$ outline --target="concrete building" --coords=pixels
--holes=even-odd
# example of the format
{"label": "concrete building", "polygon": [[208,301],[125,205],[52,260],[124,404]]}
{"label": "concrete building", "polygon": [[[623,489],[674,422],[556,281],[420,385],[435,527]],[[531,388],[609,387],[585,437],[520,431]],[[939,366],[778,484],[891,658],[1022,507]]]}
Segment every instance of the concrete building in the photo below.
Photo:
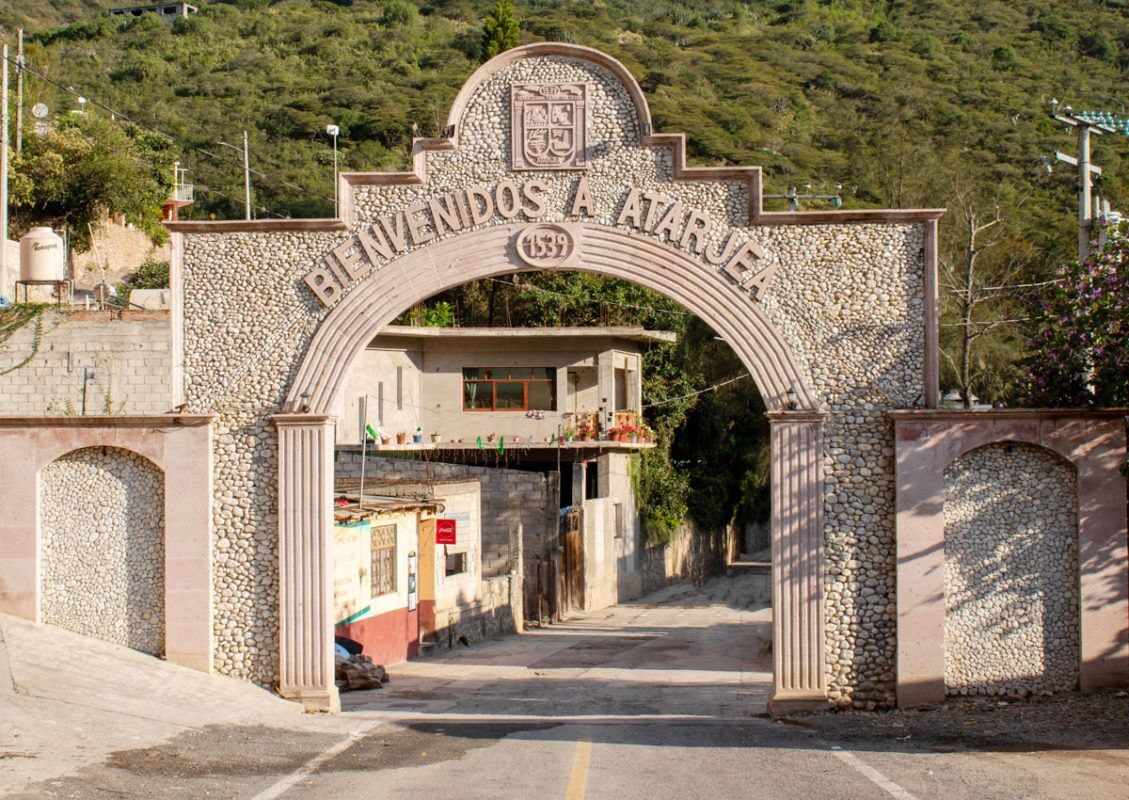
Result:
{"label": "concrete building", "polygon": [[387,326],[352,363],[338,401],[337,444],[359,444],[366,425],[381,430],[393,438],[397,432],[409,437],[419,430],[424,443],[475,444],[478,437],[499,439],[531,445],[554,443],[560,434],[571,429],[579,440],[584,419],[594,421],[601,432],[616,428],[616,412],[638,412],[642,404],[643,354],[648,347],[675,342],[674,333],[631,328],[434,328]]}
{"label": "concrete building", "polygon": [[190,15],[198,12],[198,7],[182,2],[166,3],[114,8],[106,11],[108,15],[118,17],[138,17],[148,14],[156,14],[170,24],[180,18],[186,18]]}

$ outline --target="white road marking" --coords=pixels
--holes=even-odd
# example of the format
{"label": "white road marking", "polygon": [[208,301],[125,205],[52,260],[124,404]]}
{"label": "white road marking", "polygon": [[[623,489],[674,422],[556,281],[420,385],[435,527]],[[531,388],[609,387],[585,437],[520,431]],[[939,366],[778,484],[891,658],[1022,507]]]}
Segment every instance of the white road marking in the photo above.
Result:
{"label": "white road marking", "polygon": [[319,768],[323,763],[345,751],[362,736],[369,732],[369,728],[351,732],[346,737],[318,755],[312,758],[300,767],[265,790],[254,796],[251,800],[274,800],[281,796]]}
{"label": "white road marking", "polygon": [[831,754],[869,780],[896,800],[918,800],[915,796],[871,766],[865,763],[850,753],[836,746],[831,746]]}

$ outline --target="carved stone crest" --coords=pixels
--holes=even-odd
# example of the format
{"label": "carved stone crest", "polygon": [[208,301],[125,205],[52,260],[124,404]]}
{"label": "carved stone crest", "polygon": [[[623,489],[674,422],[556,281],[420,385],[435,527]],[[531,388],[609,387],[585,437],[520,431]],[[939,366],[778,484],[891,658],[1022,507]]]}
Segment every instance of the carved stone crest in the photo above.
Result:
{"label": "carved stone crest", "polygon": [[588,86],[584,83],[563,83],[559,84],[516,84],[511,87],[512,135],[511,161],[513,170],[582,169],[587,168],[586,135]]}

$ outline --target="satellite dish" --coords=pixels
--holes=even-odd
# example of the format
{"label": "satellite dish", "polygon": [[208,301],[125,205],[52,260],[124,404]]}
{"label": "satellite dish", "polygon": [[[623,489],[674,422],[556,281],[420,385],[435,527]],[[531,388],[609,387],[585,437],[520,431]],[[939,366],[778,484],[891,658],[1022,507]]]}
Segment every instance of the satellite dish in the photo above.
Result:
{"label": "satellite dish", "polygon": [[32,115],[37,119],[42,119],[46,118],[49,112],[48,106],[41,102],[34,104],[31,110]]}

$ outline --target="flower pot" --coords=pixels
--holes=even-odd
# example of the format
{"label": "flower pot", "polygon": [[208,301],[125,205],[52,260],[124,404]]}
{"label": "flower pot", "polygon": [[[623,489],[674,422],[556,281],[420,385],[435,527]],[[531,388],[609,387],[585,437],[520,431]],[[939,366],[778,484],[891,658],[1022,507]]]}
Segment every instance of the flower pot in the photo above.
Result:
{"label": "flower pot", "polygon": [[391,441],[390,437],[381,437],[380,443],[385,446],[390,444],[392,442]]}
{"label": "flower pot", "polygon": [[413,443],[419,444],[424,442],[424,437],[422,433],[413,434]]}
{"label": "flower pot", "polygon": [[396,444],[405,444],[407,439],[407,435],[399,432],[396,436]]}
{"label": "flower pot", "polygon": [[442,439],[441,434],[431,434],[431,442],[436,444],[441,443]]}
{"label": "flower pot", "polygon": [[636,444],[638,441],[638,437],[636,436],[632,436],[630,440],[632,444]]}

